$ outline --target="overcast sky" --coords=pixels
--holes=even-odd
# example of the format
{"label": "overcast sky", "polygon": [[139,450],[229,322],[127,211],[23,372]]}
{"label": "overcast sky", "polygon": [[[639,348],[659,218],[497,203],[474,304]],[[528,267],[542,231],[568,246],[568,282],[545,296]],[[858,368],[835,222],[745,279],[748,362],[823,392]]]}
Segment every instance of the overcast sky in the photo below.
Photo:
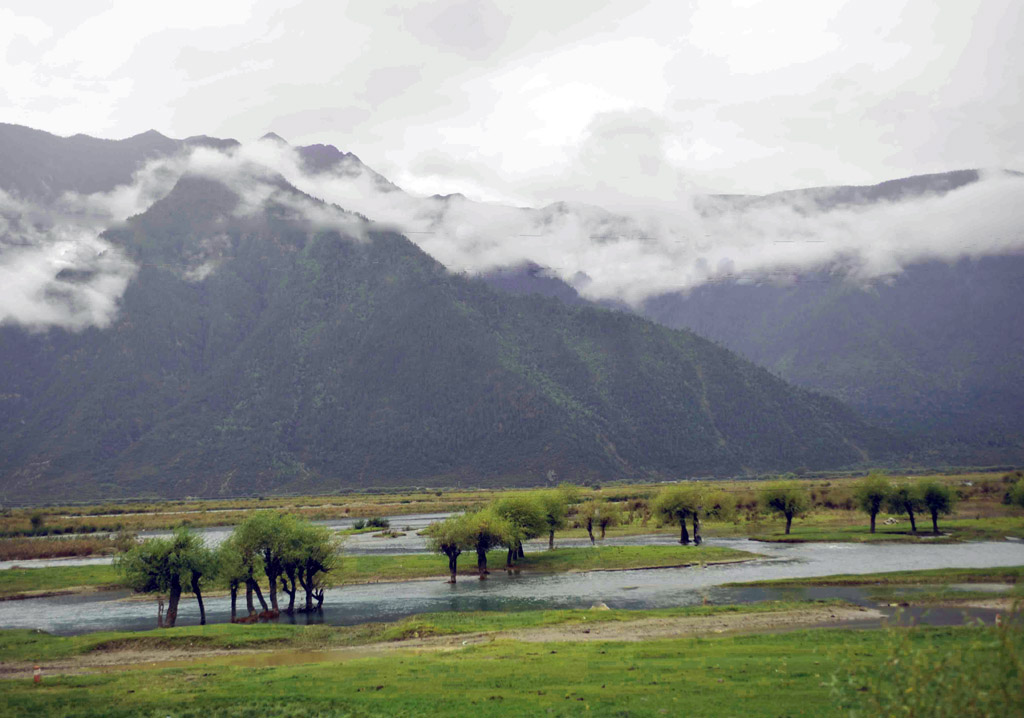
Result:
{"label": "overcast sky", "polygon": [[813,185],[875,182],[900,176],[968,167],[1024,167],[1024,4],[1018,0],[895,0],[649,1],[582,2],[441,0],[434,2],[292,2],[248,0],[179,0],[175,3],[7,0],[0,13],[0,120],[56,132],[120,138],[153,128],[176,138],[200,133],[249,140],[273,129],[294,144],[329,143],[354,153],[408,190],[425,193],[460,191],[472,197],[537,205],[564,198],[611,204],[618,195],[672,201],[688,191],[763,192]]}

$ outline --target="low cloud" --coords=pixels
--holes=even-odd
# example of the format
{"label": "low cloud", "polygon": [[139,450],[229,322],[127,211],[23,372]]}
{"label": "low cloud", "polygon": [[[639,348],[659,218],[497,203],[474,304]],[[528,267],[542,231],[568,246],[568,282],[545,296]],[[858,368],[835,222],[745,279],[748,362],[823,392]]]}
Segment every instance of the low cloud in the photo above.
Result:
{"label": "low cloud", "polygon": [[[116,315],[117,303],[137,269],[120,251],[99,236],[102,229],[96,206],[66,215],[54,208],[46,211],[12,197],[0,190],[0,287],[0,324],[17,323],[33,329],[41,329],[53,326],[78,331],[90,326],[107,327]],[[111,219],[107,215],[101,220],[105,223]]]}
{"label": "low cloud", "polygon": [[[894,275],[910,264],[927,260],[949,261],[1024,250],[1024,177],[997,171],[947,193],[924,194],[908,199],[830,206],[810,191],[765,198],[717,197],[683,192],[677,182],[666,196],[618,194],[613,211],[578,202],[557,203],[536,209],[473,201],[462,196],[416,196],[392,186],[351,156],[339,157],[335,166],[307,165],[298,150],[276,141],[260,141],[226,151],[204,148],[147,163],[129,184],[99,195],[66,195],[51,207],[39,208],[0,192],[0,322],[14,322],[34,328],[108,326],[116,315],[117,303],[137,269],[121,252],[100,237],[103,229],[143,210],[168,192],[187,172],[225,182],[241,199],[238,214],[258,213],[270,204],[308,223],[310,231],[331,231],[365,242],[370,226],[359,215],[404,234],[451,270],[474,274],[534,261],[590,298],[619,300],[634,304],[665,292],[684,291],[715,281],[789,281],[808,271],[831,270],[861,284]],[[186,281],[202,281],[216,270],[222,257],[217,236],[199,240],[197,253],[180,272]],[[608,132],[624,133],[631,145],[655,146],[660,140],[612,124]],[[650,161],[639,168],[655,178],[661,171]],[[281,178],[316,199],[288,191]]]}

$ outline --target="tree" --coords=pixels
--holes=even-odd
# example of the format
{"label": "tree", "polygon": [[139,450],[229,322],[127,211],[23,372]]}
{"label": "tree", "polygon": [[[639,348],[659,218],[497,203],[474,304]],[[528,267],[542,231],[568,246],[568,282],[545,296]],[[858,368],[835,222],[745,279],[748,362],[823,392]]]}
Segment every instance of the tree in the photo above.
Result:
{"label": "tree", "polygon": [[604,540],[607,527],[618,525],[622,519],[622,513],[620,507],[614,503],[606,502],[600,505],[600,513],[597,519],[597,523],[601,530],[600,538]]}
{"label": "tree", "polygon": [[[252,514],[236,527],[234,534],[238,546],[243,555],[248,555],[257,560],[268,581],[270,603],[272,611],[279,612],[277,593],[278,581],[284,570],[283,558],[289,544],[291,534],[296,528],[294,515],[280,514],[269,511],[260,511]],[[260,598],[265,610],[266,606],[261,597]]]}
{"label": "tree", "polygon": [[869,514],[870,518],[870,533],[875,533],[877,515],[886,504],[892,488],[891,480],[884,474],[879,472],[871,472],[867,477],[858,483],[853,496],[861,510]]}
{"label": "tree", "polygon": [[524,493],[519,493],[497,499],[492,506],[492,510],[498,515],[506,519],[510,525],[510,531],[508,549],[507,567],[511,567],[517,558],[524,557],[523,541],[538,537],[544,533],[547,528],[547,524],[542,508],[534,496]]}
{"label": "tree", "polygon": [[942,483],[935,480],[924,480],[919,482],[915,488],[922,505],[931,515],[934,534],[939,535],[937,520],[939,514],[946,515],[951,513],[955,504],[955,497],[949,487]]}
{"label": "tree", "polygon": [[692,493],[690,514],[693,526],[693,540],[695,545],[699,545],[703,542],[700,533],[700,523],[702,519],[715,519],[722,520],[732,517],[735,511],[736,503],[733,497],[722,491],[715,491],[702,484],[695,484],[688,487]]}
{"label": "tree", "polygon": [[477,563],[479,578],[483,581],[488,573],[487,566],[487,552],[493,548],[512,543],[515,534],[507,519],[490,510],[484,510],[463,516],[464,528],[477,555]]}
{"label": "tree", "polygon": [[887,499],[887,504],[891,512],[898,514],[907,514],[911,523],[912,532],[916,534],[916,526],[915,513],[923,509],[923,503],[920,496],[915,487],[908,484],[900,484],[893,487]]}
{"label": "tree", "polygon": [[554,548],[554,539],[555,531],[563,529],[566,524],[566,518],[568,511],[568,498],[565,492],[557,490],[537,492],[536,498],[541,508],[547,528],[549,540],[549,550]]}
{"label": "tree", "polygon": [[655,498],[652,509],[661,523],[678,523],[680,527],[680,544],[687,545],[691,542],[686,523],[687,519],[692,515],[698,506],[696,494],[692,487],[681,485],[676,485],[664,488]]}
{"label": "tree", "polygon": [[237,614],[237,600],[238,588],[245,583],[249,574],[249,570],[235,541],[234,536],[230,536],[221,543],[217,550],[216,555],[218,566],[218,573],[222,581],[227,584],[230,594],[230,621],[235,622]]}
{"label": "tree", "polygon": [[115,564],[128,586],[139,593],[168,592],[167,614],[163,619],[158,618],[158,626],[175,627],[179,602],[183,590],[190,590],[196,594],[201,613],[201,621],[205,624],[205,612],[201,595],[201,582],[204,577],[209,578],[215,574],[216,564],[212,554],[197,534],[185,528],[180,528],[169,538],[150,539],[119,555],[115,560]]}
{"label": "tree", "polygon": [[[296,520],[292,527],[291,545],[286,547],[283,553],[282,562],[284,569],[294,573],[295,579],[304,590],[305,598],[303,612],[309,613],[322,607],[325,592],[327,575],[341,566],[340,548],[337,537],[327,528],[304,520]],[[289,611],[294,602],[295,585],[293,581]],[[315,598],[316,606],[312,606]]]}
{"label": "tree", "polygon": [[600,504],[594,499],[580,505],[577,509],[576,514],[578,521],[582,523],[586,529],[592,544],[595,544],[595,538],[593,532],[593,528],[600,513]]}
{"label": "tree", "polygon": [[428,548],[433,552],[441,553],[448,557],[450,576],[449,583],[456,584],[457,576],[457,563],[458,557],[463,551],[474,547],[473,538],[468,528],[468,523],[464,515],[450,517],[442,521],[431,524],[425,531],[428,538]]}
{"label": "tree", "polygon": [[790,481],[779,481],[766,486],[760,493],[760,501],[763,506],[776,513],[785,516],[786,520],[785,534],[790,534],[793,518],[801,516],[808,511],[810,504],[808,497],[804,489],[798,483]]}

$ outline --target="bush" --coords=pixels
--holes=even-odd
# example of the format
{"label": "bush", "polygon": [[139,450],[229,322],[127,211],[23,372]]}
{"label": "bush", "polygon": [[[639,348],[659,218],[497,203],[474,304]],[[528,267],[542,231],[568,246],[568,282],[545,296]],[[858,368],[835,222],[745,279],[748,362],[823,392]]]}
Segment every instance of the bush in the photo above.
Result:
{"label": "bush", "polygon": [[[1024,715],[1024,619],[1019,604],[999,626],[944,629],[892,628],[886,632],[881,651],[883,660],[853,671],[833,676],[832,686],[844,715],[853,718],[883,716],[915,716],[933,718],[990,718],[998,716]],[[970,640],[956,642],[955,646],[941,639],[952,631],[960,636],[969,630]]]}

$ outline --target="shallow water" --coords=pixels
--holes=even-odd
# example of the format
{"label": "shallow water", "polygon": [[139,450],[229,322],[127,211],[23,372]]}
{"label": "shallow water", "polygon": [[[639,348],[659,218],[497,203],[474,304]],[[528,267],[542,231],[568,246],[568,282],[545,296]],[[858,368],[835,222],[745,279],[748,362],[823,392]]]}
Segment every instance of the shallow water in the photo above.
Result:
{"label": "shallow water", "polygon": [[[769,544],[740,539],[708,539],[707,544],[763,553],[764,558],[742,563],[684,568],[511,575],[495,571],[488,580],[464,579],[454,586],[438,580],[351,586],[328,590],[322,615],[312,619],[335,625],[398,619],[411,614],[442,611],[586,608],[599,601],[613,608],[642,609],[707,603],[720,604],[791,598],[843,598],[867,605],[870,601],[862,589],[838,588],[724,588],[725,583],[840,574],[939,568],[981,568],[1024,565],[1024,545],[1012,542],[985,542],[962,544]],[[0,602],[0,628],[36,628],[59,634],[74,634],[100,630],[141,630],[155,627],[156,601],[125,601],[123,592],[102,593]],[[223,622],[229,619],[229,601],[226,597],[206,599],[209,622]],[[198,609],[193,599],[183,600],[179,613],[179,625],[198,624]],[[446,559],[438,556],[438,575],[445,574]],[[304,615],[293,619],[305,623]],[[688,550],[680,546],[681,556]]]}

